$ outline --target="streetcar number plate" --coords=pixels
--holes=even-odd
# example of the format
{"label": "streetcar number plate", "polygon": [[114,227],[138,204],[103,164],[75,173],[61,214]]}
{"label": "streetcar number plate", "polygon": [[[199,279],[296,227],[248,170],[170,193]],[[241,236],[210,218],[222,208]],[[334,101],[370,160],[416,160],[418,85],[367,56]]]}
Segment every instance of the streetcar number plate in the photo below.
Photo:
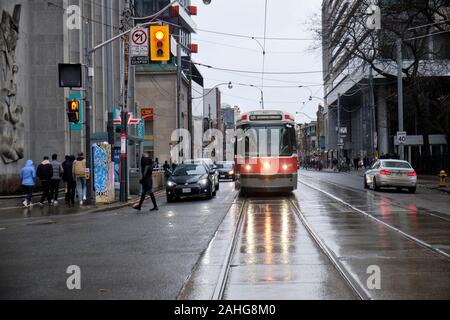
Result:
{"label": "streetcar number plate", "polygon": [[191,193],[191,189],[189,188],[185,188],[181,191],[184,193]]}

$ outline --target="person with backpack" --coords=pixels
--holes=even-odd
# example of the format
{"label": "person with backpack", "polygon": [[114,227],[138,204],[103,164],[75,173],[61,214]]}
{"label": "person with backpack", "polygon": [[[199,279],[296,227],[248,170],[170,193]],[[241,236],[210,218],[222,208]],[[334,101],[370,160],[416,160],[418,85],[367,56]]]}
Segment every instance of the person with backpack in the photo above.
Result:
{"label": "person with backpack", "polygon": [[63,172],[63,168],[61,164],[57,159],[57,155],[53,153],[51,163],[53,171],[53,175],[52,175],[50,187],[52,203],[53,205],[57,205],[58,203],[59,187]]}
{"label": "person with backpack", "polygon": [[73,163],[72,174],[73,172],[73,178],[76,182],[76,188],[78,196],[80,203],[80,205],[83,205],[84,201],[86,201],[86,161],[84,158],[84,154],[83,153],[79,153],[77,158]]}
{"label": "person with backpack", "polygon": [[35,186],[36,178],[36,171],[32,160],[27,160],[26,164],[25,165],[21,170],[20,174],[21,182],[23,188],[25,192],[26,198],[23,203],[24,207],[28,208],[31,207],[32,203],[32,194]]}
{"label": "person with backpack", "polygon": [[53,168],[49,160],[49,157],[46,156],[41,164],[38,166],[36,174],[39,179],[40,179],[42,188],[42,195],[39,203],[41,207],[44,205],[44,202],[46,198],[50,207],[52,204],[52,200],[50,192],[50,185],[53,174]]}

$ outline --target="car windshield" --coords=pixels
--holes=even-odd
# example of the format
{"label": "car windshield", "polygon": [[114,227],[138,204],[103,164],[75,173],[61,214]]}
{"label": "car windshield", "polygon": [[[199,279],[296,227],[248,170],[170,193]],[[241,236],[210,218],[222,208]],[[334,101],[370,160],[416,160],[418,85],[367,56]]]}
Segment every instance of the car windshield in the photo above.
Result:
{"label": "car windshield", "polygon": [[190,164],[192,165],[181,165],[177,167],[173,174],[173,176],[190,176],[203,175],[207,173],[205,167],[202,165],[194,164]]}
{"label": "car windshield", "polygon": [[383,162],[383,167],[388,168],[408,169],[411,169],[411,167],[408,163],[404,162],[397,162],[391,161],[389,162]]}
{"label": "car windshield", "polygon": [[218,169],[232,169],[233,167],[233,163],[229,162],[231,163],[218,163],[217,166]]}

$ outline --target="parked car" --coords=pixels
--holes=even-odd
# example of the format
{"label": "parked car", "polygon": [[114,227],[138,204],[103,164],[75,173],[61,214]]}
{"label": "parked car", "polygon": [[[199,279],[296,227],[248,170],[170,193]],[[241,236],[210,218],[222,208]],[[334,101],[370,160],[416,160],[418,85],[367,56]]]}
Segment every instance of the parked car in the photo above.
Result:
{"label": "parked car", "polygon": [[189,197],[196,197],[203,196],[209,199],[211,199],[217,194],[214,185],[214,174],[207,170],[206,166],[201,163],[197,164],[182,164],[177,167],[167,181],[166,186],[167,201],[172,202],[177,199]]}
{"label": "parked car", "polygon": [[217,170],[219,173],[219,179],[224,179],[231,180],[235,181],[236,179],[234,167],[234,162],[224,161],[222,162],[217,162]]}
{"label": "parked car", "polygon": [[207,169],[214,177],[214,181],[215,191],[217,191],[220,189],[219,172],[217,171],[217,167],[211,159],[205,158],[198,158],[200,159],[195,159],[185,160],[184,163],[187,164],[201,164],[205,165]]}
{"label": "parked car", "polygon": [[366,172],[364,178],[364,187],[367,189],[371,188],[375,191],[379,191],[382,188],[394,187],[400,190],[404,188],[408,189],[410,193],[415,193],[417,188],[417,174],[411,165],[411,164],[406,161],[396,160],[384,160],[384,159],[376,162],[371,169]]}

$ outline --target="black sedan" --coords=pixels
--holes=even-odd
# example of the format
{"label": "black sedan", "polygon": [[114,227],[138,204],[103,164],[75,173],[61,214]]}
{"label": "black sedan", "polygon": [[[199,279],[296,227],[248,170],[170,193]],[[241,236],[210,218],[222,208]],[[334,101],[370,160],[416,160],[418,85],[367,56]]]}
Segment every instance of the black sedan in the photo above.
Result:
{"label": "black sedan", "polygon": [[232,162],[225,161],[223,162],[218,162],[217,165],[217,170],[219,173],[220,180],[221,179],[231,179],[234,181],[236,180],[235,177],[234,163]]}
{"label": "black sedan", "polygon": [[167,201],[172,202],[177,199],[189,197],[200,197],[202,196],[211,199],[216,195],[216,191],[214,187],[213,176],[214,173],[209,172],[203,164],[180,164],[175,170],[167,181],[166,186]]}

